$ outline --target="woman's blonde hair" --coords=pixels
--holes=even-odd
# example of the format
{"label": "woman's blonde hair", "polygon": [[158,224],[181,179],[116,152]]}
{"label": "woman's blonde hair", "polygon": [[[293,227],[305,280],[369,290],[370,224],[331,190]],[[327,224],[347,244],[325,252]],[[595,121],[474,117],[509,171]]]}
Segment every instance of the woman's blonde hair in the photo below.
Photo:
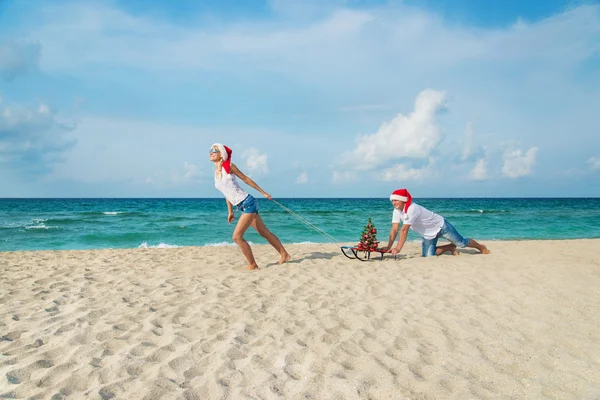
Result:
{"label": "woman's blonde hair", "polygon": [[225,170],[226,174],[230,174],[231,162],[231,158],[232,150],[226,146],[220,143],[214,143],[210,148],[216,149],[220,153],[221,157],[219,161],[215,162],[216,172],[217,170],[217,175],[216,175],[218,179],[222,179],[222,170]]}
{"label": "woman's blonde hair", "polygon": [[219,161],[216,162],[215,165],[217,177],[220,181],[222,178],[222,170],[223,160],[223,156],[218,148],[219,147],[214,146],[210,147],[216,149],[219,151],[220,157]]}
{"label": "woman's blonde hair", "polygon": [[222,168],[223,162],[222,158],[217,162],[215,163],[216,169],[217,178],[220,180],[222,179]]}

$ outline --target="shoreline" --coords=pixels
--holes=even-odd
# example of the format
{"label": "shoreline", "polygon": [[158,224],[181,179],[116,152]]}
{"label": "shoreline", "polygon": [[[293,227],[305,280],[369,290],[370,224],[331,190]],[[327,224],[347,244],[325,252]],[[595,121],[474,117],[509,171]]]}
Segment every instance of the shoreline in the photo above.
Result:
{"label": "shoreline", "polygon": [[190,247],[166,249],[68,250],[4,252],[0,263],[0,395],[9,398],[35,398],[70,397],[86,399],[126,398],[131,399],[161,398],[170,399],[268,398],[421,399],[509,398],[595,399],[600,391],[600,266],[596,251],[600,239],[485,242],[493,253],[485,256],[472,249],[463,250],[461,256],[420,257],[420,244],[410,242],[397,261],[392,257],[364,262],[344,258],[337,244],[288,246],[293,260],[277,266],[278,254],[268,245],[252,246],[261,271],[244,271],[245,260],[237,247]]}
{"label": "shoreline", "polygon": [[[165,246],[155,245],[132,247],[108,248],[70,249],[52,249],[18,250],[0,250],[0,254],[38,252],[78,252],[119,251],[142,250],[207,249],[221,249],[234,248],[239,249],[235,243],[231,242],[226,244],[212,244],[188,246],[178,245],[170,245],[162,243]],[[600,241],[600,237],[587,237],[583,238],[551,238],[547,239],[543,238],[537,239],[498,239],[494,240],[476,239],[481,243],[487,244],[502,243],[541,242],[550,242],[554,241],[558,242],[573,241]],[[306,241],[308,242],[290,243],[283,243],[284,246],[302,246],[352,246],[357,244],[357,242],[323,243]],[[414,240],[407,240],[403,250],[414,245],[420,246],[421,240],[418,239]],[[252,248],[270,247],[269,243],[253,243],[249,241]],[[439,243],[442,244],[448,243],[442,238]]]}

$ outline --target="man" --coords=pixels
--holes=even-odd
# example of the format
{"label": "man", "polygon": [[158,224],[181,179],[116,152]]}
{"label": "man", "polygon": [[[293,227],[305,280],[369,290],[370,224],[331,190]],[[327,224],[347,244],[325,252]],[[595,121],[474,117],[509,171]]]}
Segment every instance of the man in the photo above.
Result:
{"label": "man", "polygon": [[[391,230],[388,245],[380,250],[389,250],[394,257],[400,252],[404,245],[410,228],[422,237],[422,256],[426,257],[436,255],[438,256],[446,252],[450,252],[454,255],[458,255],[456,248],[472,247],[478,249],[481,253],[486,254],[490,253],[489,249],[484,245],[479,243],[472,239],[462,237],[450,223],[444,218],[413,202],[410,193],[405,189],[400,189],[393,192],[390,199],[394,207]],[[435,247],[440,236],[452,242],[446,245]],[[400,237],[395,248],[392,248],[400,227],[400,222],[402,222],[402,227],[400,230]]]}

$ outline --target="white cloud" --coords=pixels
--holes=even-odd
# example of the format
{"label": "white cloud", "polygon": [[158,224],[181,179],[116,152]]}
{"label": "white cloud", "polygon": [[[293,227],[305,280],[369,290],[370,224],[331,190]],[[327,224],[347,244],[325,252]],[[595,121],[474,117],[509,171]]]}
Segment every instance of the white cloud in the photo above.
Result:
{"label": "white cloud", "polygon": [[[80,118],[77,128],[68,134],[76,139],[76,144],[64,153],[64,162],[56,165],[48,176],[49,182],[71,182],[92,187],[113,187],[115,191],[123,191],[122,187],[112,183],[124,181],[128,195],[135,195],[136,190],[142,195],[170,196],[169,193],[187,196],[204,196],[213,197],[218,195],[213,183],[214,165],[209,160],[208,148],[220,137],[228,137],[227,141],[234,149],[233,161],[246,173],[253,172],[246,168],[242,150],[238,155],[235,148],[242,149],[245,140],[249,137],[264,137],[275,143],[286,143],[295,148],[300,141],[279,131],[211,127],[206,129],[195,125],[164,123],[154,120],[143,120],[109,117],[84,116]],[[285,184],[293,184],[293,180]]]}
{"label": "white cloud", "polygon": [[244,150],[242,154],[242,158],[245,159],[246,167],[250,173],[266,174],[269,172],[268,165],[268,158],[266,154],[260,152],[257,148],[251,147]]}
{"label": "white cloud", "polygon": [[332,171],[332,182],[335,184],[340,184],[357,181],[358,177],[356,171]]}
{"label": "white cloud", "polygon": [[353,151],[342,155],[342,162],[358,170],[369,170],[403,158],[427,158],[438,145],[443,136],[436,120],[436,114],[445,107],[445,92],[428,89],[421,92],[417,97],[414,111],[408,115],[398,114],[392,121],[384,123],[375,134],[358,137],[356,147]]}
{"label": "white cloud", "polygon": [[533,171],[533,167],[536,163],[536,156],[538,151],[538,147],[531,147],[524,155],[520,149],[505,152],[504,157],[504,163],[502,169],[502,174],[507,177],[514,178],[531,175]]}
{"label": "white cloud", "polygon": [[369,13],[348,9],[328,10],[326,18],[290,28],[288,24],[273,22],[253,22],[212,25],[213,29],[201,27],[201,22],[192,27],[161,20],[133,16],[106,3],[80,4],[70,2],[67,6],[59,4],[41,6],[44,17],[53,22],[31,30],[31,35],[40,39],[45,47],[42,65],[47,68],[73,71],[82,66],[91,65],[111,65],[118,59],[118,64],[152,70],[194,70],[198,68],[218,68],[232,70],[232,60],[241,58],[254,65],[261,65],[269,70],[278,69],[277,64],[289,67],[300,61],[305,60],[305,56],[298,53],[316,49],[319,54],[324,50],[334,50],[339,42],[358,33],[374,16]]}
{"label": "white cloud", "polygon": [[308,183],[308,175],[306,172],[302,172],[296,179],[296,183],[300,184],[304,184]]}
{"label": "white cloud", "polygon": [[[267,72],[275,71],[287,82],[326,89],[330,93],[341,87],[344,98],[337,98],[334,110],[378,109],[380,104],[405,104],[407,93],[416,93],[427,82],[436,81],[436,86],[454,94],[453,105],[463,119],[458,124],[470,119],[488,131],[503,132],[507,139],[516,139],[521,126],[533,117],[532,108],[542,109],[545,115],[564,108],[564,101],[543,93],[569,93],[570,109],[592,110],[598,103],[594,86],[588,90],[566,78],[598,51],[597,35],[600,30],[600,5],[584,5],[532,23],[519,22],[505,28],[478,28],[447,23],[436,14],[398,2],[379,7],[350,7],[352,2],[334,2],[335,9],[329,8],[315,19],[290,22],[279,18],[244,21],[180,24],[165,19],[133,16],[111,6],[112,2],[52,3],[32,11],[32,18],[46,20],[30,31],[30,36],[44,45],[42,67],[76,75],[99,74],[97,67],[111,75],[111,67],[130,67],[168,76],[170,83],[174,79],[197,79],[197,73],[221,74],[246,81]],[[276,11],[295,7],[296,1],[274,0],[271,4]],[[531,135],[549,134],[541,118]],[[578,135],[588,134],[586,129],[572,129]],[[553,99],[550,108],[546,101],[533,101],[540,98]],[[514,91],[518,86],[520,95],[515,103]],[[567,112],[562,114],[565,121],[572,121]],[[510,84],[500,77],[510,76]],[[472,153],[473,161],[481,157]]]}
{"label": "white cloud", "polygon": [[[539,143],[545,159],[584,148],[572,156],[580,164],[590,156],[584,153],[600,143],[594,134],[599,85],[591,67],[599,49],[600,5],[586,5],[529,23],[519,22],[513,26],[486,28],[449,23],[434,13],[396,1],[375,7],[342,8],[357,2],[336,3],[336,9],[312,10],[294,21],[297,3],[290,0],[272,0],[272,6],[279,14],[274,18],[197,21],[179,24],[162,17],[133,15],[114,7],[115,2],[46,2],[34,8],[20,21],[31,42],[43,47],[41,68],[56,74],[102,85],[106,79],[128,82],[126,74],[135,74],[140,97],[162,90],[166,80],[175,91],[182,87],[176,80],[189,80],[191,86],[202,86],[197,75],[238,83],[244,99],[244,82],[254,82],[274,70],[272,88],[306,88],[297,98],[309,93],[316,99],[326,90],[318,115],[303,101],[296,102],[305,121],[317,121],[328,128],[328,140],[349,146],[351,169],[392,169],[400,176],[417,176],[419,162],[440,154],[438,170],[449,174],[460,160],[463,174],[472,178],[493,175],[520,176],[531,173],[533,163],[528,164],[527,153],[507,159],[503,168],[499,141],[521,139],[525,125],[530,143]],[[96,138],[83,138],[87,145],[105,140],[119,142],[100,152],[89,146],[82,154],[70,153],[69,171],[62,170],[67,176],[89,177],[133,175],[138,178],[188,160],[203,166],[188,154],[195,127],[176,132],[175,137],[186,136],[183,145],[168,140],[171,131],[163,125],[161,135],[153,126],[161,121],[149,121],[147,128],[156,134],[156,145],[140,133],[131,135],[123,124],[114,135],[107,129],[85,128],[82,132],[94,131]],[[418,121],[407,102],[425,87],[441,88],[452,95],[452,113],[441,122],[429,113],[430,121]],[[422,131],[407,138],[413,149],[397,143],[390,148],[380,143],[384,131],[397,132],[410,121],[414,126],[430,123],[426,141],[415,143]],[[494,158],[482,153],[469,126],[464,149],[445,145],[462,143],[462,126],[470,120],[478,130],[490,132],[485,148],[494,150]],[[274,91],[266,85],[254,104],[258,110],[274,110],[284,122],[290,103],[272,106]],[[375,140],[375,144],[366,142],[348,145],[357,132],[375,133],[361,138]],[[374,123],[374,115],[386,114],[386,103],[407,115],[379,117]],[[300,161],[306,166],[320,161],[303,150]],[[567,130],[573,138],[560,147],[553,144]],[[0,61],[5,71],[25,71],[22,61],[19,68],[6,67],[10,63]],[[274,148],[266,148],[272,164],[279,162]],[[338,173],[336,180],[356,179],[357,174]],[[146,154],[130,151],[144,141]],[[145,112],[132,106],[118,112]],[[85,108],[104,101],[97,96]],[[151,159],[169,159],[157,167]],[[373,154],[363,162],[363,149]],[[180,116],[189,113],[182,103]],[[143,84],[146,77],[158,84]],[[539,165],[540,171],[556,166]],[[308,129],[298,124],[298,133]],[[387,121],[377,132],[377,124]],[[157,94],[156,107],[162,106]],[[88,99],[94,94],[80,93]]]}
{"label": "white cloud", "polygon": [[[86,65],[125,65],[148,69],[175,69],[219,68],[229,70],[243,62],[245,72],[253,68],[282,71],[307,76],[318,74],[356,79],[359,73],[377,71],[376,79],[389,85],[391,79],[426,71],[443,73],[445,67],[454,67],[462,63],[471,64],[475,61],[510,64],[533,61],[543,70],[550,66],[562,69],[590,56],[598,48],[595,39],[600,21],[596,5],[585,5],[535,23],[519,23],[506,29],[476,29],[447,24],[436,15],[400,3],[384,7],[352,9],[348,7],[327,8],[326,14],[318,13],[318,19],[297,24],[269,21],[205,25],[200,23],[185,26],[164,20],[132,16],[104,2],[80,3],[68,2],[42,6],[34,9],[50,22],[31,30],[31,35],[41,41],[44,46],[43,65],[51,69],[73,70]],[[287,10],[299,2],[273,1],[274,9]]]}
{"label": "white cloud", "polygon": [[183,173],[182,180],[187,181],[193,180],[198,178],[200,176],[198,167],[194,164],[188,163],[187,160],[184,164],[184,170],[185,172]]}
{"label": "white cloud", "polygon": [[469,175],[469,179],[472,180],[484,180],[488,178],[487,163],[486,159],[484,158],[477,160],[477,161],[474,167],[470,172]]}
{"label": "white cloud", "polygon": [[464,163],[467,162],[470,164],[475,161],[475,164],[468,174],[467,179],[474,181],[480,181],[489,179],[488,168],[489,163],[488,159],[488,155],[486,150],[486,146],[480,145],[477,142],[473,128],[471,123],[468,122],[465,134],[464,142],[462,146],[462,153],[459,160]]}
{"label": "white cloud", "polygon": [[64,153],[74,145],[74,141],[65,136],[76,127],[72,121],[61,121],[57,116],[47,105],[42,103],[36,106],[15,104],[5,104],[0,98],[0,158],[2,162],[8,164],[13,168],[29,172],[42,173],[48,172],[55,164],[63,160]]}
{"label": "white cloud", "polygon": [[0,41],[0,75],[9,80],[37,69],[41,51],[41,46],[39,42],[10,40],[6,41]]}
{"label": "white cloud", "polygon": [[144,183],[151,186],[162,189],[177,186],[183,186],[192,183],[197,183],[202,182],[207,175],[207,170],[200,170],[196,165],[185,161],[182,166],[183,167],[178,168],[170,174],[170,175],[161,170],[157,171],[152,175],[147,176],[145,179],[134,179],[134,183]]}
{"label": "white cloud", "polygon": [[341,6],[345,6],[348,2],[348,0],[304,0],[300,1],[296,0],[269,0],[268,2],[271,9],[276,13],[289,16],[295,18],[301,17],[302,18],[321,15],[324,13]]}
{"label": "white cloud", "polygon": [[431,157],[427,165],[419,168],[410,167],[404,164],[398,164],[392,167],[383,170],[380,180],[387,181],[424,181],[430,179],[437,174],[433,167],[435,164],[435,159]]}
{"label": "white cloud", "polygon": [[600,158],[595,157],[591,157],[587,162],[592,170],[595,170],[593,171],[600,169]]}
{"label": "white cloud", "polygon": [[71,133],[78,142],[64,154],[65,161],[54,168],[52,178],[56,180],[68,180],[89,183],[109,182],[115,179],[124,179],[142,183],[148,179],[155,184],[166,187],[176,181],[183,183],[186,178],[190,183],[202,177],[212,176],[214,166],[209,160],[208,149],[213,140],[213,135],[218,136],[219,132],[209,133],[195,126],[164,124],[151,120],[145,121],[117,118],[82,116],[78,125]]}
{"label": "white cloud", "polygon": [[461,159],[462,161],[466,161],[477,155],[481,149],[477,145],[474,132],[471,123],[468,123],[466,130],[465,137]]}

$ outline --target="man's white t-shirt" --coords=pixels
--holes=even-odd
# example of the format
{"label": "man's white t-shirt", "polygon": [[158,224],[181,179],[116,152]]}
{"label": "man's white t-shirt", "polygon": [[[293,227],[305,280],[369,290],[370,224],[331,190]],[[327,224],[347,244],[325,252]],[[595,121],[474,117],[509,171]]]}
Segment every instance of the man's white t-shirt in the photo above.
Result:
{"label": "man's white t-shirt", "polygon": [[393,214],[392,223],[397,223],[408,224],[417,233],[426,239],[434,239],[444,224],[444,218],[441,216],[415,203],[411,203],[406,213],[398,209],[394,209]]}

